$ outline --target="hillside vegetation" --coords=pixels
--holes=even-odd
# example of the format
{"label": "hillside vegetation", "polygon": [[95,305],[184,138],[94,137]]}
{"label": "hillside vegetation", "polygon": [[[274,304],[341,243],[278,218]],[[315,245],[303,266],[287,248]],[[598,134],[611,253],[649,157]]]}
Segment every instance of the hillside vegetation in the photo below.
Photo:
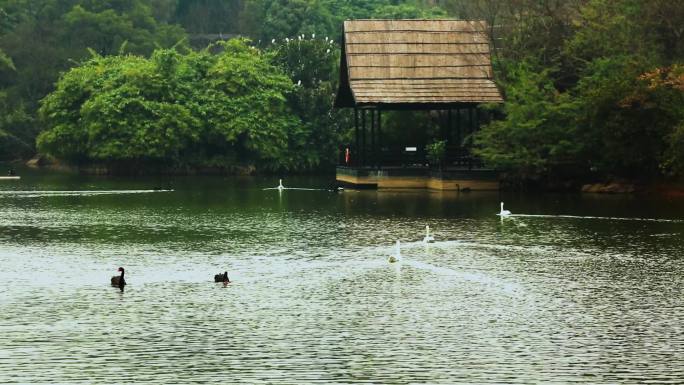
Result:
{"label": "hillside vegetation", "polygon": [[[351,113],[332,109],[338,74],[341,21],[354,18],[457,18],[486,20],[490,26],[495,76],[507,100],[504,106],[485,106],[499,117],[474,136],[475,151],[487,164],[518,180],[535,180],[549,177],[590,179],[618,177],[643,180],[680,179],[684,171],[684,4],[676,0],[444,0],[438,1],[334,0],[0,0],[0,159],[25,158],[39,152],[73,163],[161,164],[179,166],[228,168],[249,165],[259,170],[301,172],[328,169],[336,162],[338,148],[351,140]],[[389,113],[383,123],[389,137],[408,122],[406,113]],[[429,132],[438,119],[424,114],[413,119]],[[229,42],[216,42],[217,37],[237,37]]]}

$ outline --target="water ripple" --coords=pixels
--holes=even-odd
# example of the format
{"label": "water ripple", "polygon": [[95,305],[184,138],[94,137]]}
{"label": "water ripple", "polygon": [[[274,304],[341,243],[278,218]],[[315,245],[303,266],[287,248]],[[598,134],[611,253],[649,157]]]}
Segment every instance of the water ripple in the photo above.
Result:
{"label": "water ripple", "polygon": [[[249,384],[470,383],[681,383],[684,373],[683,296],[684,246],[681,221],[558,221],[553,218],[521,218],[503,222],[489,214],[499,197],[487,198],[478,214],[467,214],[472,201],[421,201],[419,196],[357,192],[347,195],[301,195],[283,194],[282,200],[258,189],[245,193],[227,188],[209,197],[195,198],[196,190],[166,194],[130,194],[124,201],[112,196],[62,196],[26,199],[18,194],[1,196],[5,208],[0,216],[0,383],[202,383],[224,381]],[[118,266],[125,266],[128,285],[123,293],[108,285]],[[402,263],[385,262],[397,239],[402,241]],[[428,222],[437,241],[428,245],[419,241]],[[232,284],[212,283],[214,274],[228,269]],[[450,215],[432,215],[433,207],[457,206]]]}

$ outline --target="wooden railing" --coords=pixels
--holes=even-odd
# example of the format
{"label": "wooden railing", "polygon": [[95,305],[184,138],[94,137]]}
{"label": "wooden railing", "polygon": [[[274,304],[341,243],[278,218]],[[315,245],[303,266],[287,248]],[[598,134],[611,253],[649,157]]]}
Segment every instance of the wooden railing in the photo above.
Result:
{"label": "wooden railing", "polygon": [[[338,164],[342,166],[357,167],[430,167],[435,168],[439,165],[431,165],[428,160],[424,145],[384,146],[374,153],[367,149],[365,154],[359,153],[355,150],[354,146],[349,146],[341,147],[339,151]],[[448,168],[461,168],[474,169],[483,167],[482,162],[471,154],[470,150],[466,148],[455,146],[447,146],[445,157],[441,166]],[[349,161],[345,155],[349,149]]]}

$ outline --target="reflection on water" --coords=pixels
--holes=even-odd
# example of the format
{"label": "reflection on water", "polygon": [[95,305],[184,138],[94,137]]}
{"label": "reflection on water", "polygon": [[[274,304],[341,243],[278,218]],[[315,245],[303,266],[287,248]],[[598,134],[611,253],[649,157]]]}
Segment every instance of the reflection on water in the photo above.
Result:
{"label": "reflection on water", "polygon": [[[570,195],[537,197],[505,196],[506,205],[516,214],[530,214],[501,220],[497,217],[499,194],[353,191],[263,191],[276,183],[271,179],[209,178],[178,178],[171,180],[113,179],[29,175],[0,187],[0,383],[131,383],[135,382],[196,383],[222,380],[240,383],[486,383],[580,382],[603,383],[680,382],[684,375],[683,301],[684,202]],[[327,181],[311,178],[294,178],[283,182],[289,187],[322,188]],[[126,291],[109,285],[119,266],[126,267]],[[397,239],[402,241],[401,263],[386,263]],[[214,273],[228,269],[231,284],[213,283]],[[421,242],[428,223],[436,241],[427,245]],[[597,219],[583,217],[648,218],[668,221]],[[155,185],[174,191],[150,192]]]}

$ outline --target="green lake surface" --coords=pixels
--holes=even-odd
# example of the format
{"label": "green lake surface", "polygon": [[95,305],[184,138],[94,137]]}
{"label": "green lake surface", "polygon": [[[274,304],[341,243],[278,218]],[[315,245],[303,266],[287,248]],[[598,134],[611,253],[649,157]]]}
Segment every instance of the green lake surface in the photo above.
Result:
{"label": "green lake surface", "polygon": [[[423,191],[372,191],[262,190],[278,184],[277,178],[185,177],[104,178],[21,170],[20,181],[0,181],[0,383],[209,383],[448,383],[681,383],[684,379],[684,200],[659,197],[558,194],[447,193]],[[282,181],[286,187],[326,188],[331,179],[293,176]],[[123,293],[108,284],[120,265],[126,268],[127,285]],[[392,265],[386,260],[401,240],[401,261]],[[502,219],[495,215],[502,200],[515,216]],[[213,283],[213,275],[228,270],[231,284]],[[437,242],[427,245],[421,242],[428,224]]]}

